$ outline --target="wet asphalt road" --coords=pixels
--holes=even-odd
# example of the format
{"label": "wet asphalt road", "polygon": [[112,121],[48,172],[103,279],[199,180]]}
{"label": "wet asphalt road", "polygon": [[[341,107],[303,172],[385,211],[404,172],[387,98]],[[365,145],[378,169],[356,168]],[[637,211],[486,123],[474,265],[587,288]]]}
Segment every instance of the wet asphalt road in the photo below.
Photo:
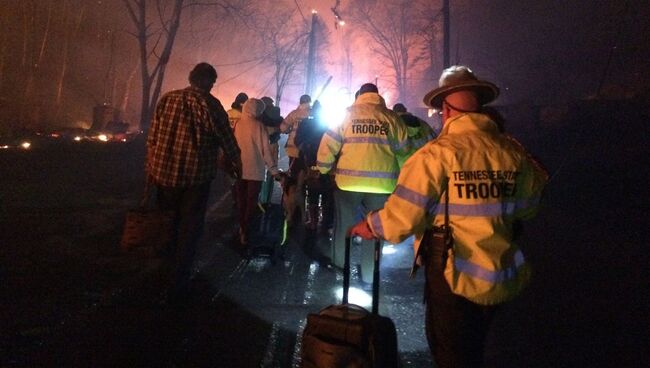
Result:
{"label": "wet asphalt road", "polygon": [[[138,203],[144,152],[142,144],[127,146],[74,146],[22,153],[5,152],[0,155],[0,352],[0,367],[58,366],[127,367],[294,367],[299,363],[300,335],[307,315],[337,301],[342,276],[324,266],[322,254],[327,254],[326,238],[312,239],[299,229],[292,232],[282,258],[244,260],[230,239],[235,225],[225,183],[215,180],[207,218],[205,235],[196,264],[195,295],[187,309],[179,312],[160,303],[161,277],[160,262],[142,253],[120,253],[117,247],[126,210]],[[622,113],[617,104],[618,114],[580,112],[581,123],[543,132],[523,131],[516,135],[542,159],[552,175],[538,218],[526,224],[520,243],[535,272],[532,282],[522,295],[499,311],[487,343],[486,367],[648,367],[648,265],[647,176],[647,112]],[[412,250],[404,245],[383,256],[380,313],[395,320],[402,366],[432,367],[424,336],[421,297],[423,278],[408,279]],[[598,121],[601,130],[589,129]]]}
{"label": "wet asphalt road", "polygon": [[[263,353],[260,362],[251,366],[278,367],[298,367],[300,362],[300,339],[308,313],[314,313],[331,304],[339,303],[342,293],[342,273],[327,267],[326,259],[329,249],[329,236],[306,232],[301,225],[289,231],[289,241],[283,246],[277,246],[274,257],[254,256],[250,259],[239,259],[231,254],[235,250],[230,244],[228,233],[207,242],[197,264],[197,277],[213,285],[212,303],[217,303],[226,300],[237,305],[255,318],[265,327],[266,332],[255,338],[258,353]],[[412,249],[407,242],[398,246],[386,246],[382,258],[380,296],[380,313],[393,318],[397,329],[403,367],[423,367],[432,365],[422,326],[423,308],[421,294],[423,286],[423,274],[415,279],[408,279],[411,262]],[[364,291],[358,283],[358,272],[354,268],[352,275],[351,302],[370,308],[371,293]],[[221,207],[228,201],[224,198],[208,210],[208,221],[220,222]],[[358,258],[359,248],[355,247],[352,252],[353,261]],[[216,228],[207,233],[220,233]]]}
{"label": "wet asphalt road", "polygon": [[[142,264],[149,267],[134,284],[118,289],[116,294],[103,300],[84,321],[76,321],[81,339],[62,358],[98,366],[165,366],[248,367],[300,367],[301,336],[308,313],[314,313],[331,304],[339,303],[341,298],[342,274],[326,266],[325,259],[329,245],[329,236],[306,233],[301,225],[289,231],[289,239],[284,246],[276,245],[276,255],[244,257],[232,240],[233,221],[229,191],[222,191],[223,186],[217,181],[213,186],[212,204],[207,211],[205,235],[195,264],[194,293],[186,308],[178,310],[158,302],[156,284],[162,288],[159,261],[143,258]],[[432,367],[422,325],[422,300],[423,274],[412,280],[408,278],[412,252],[407,243],[397,247],[386,246],[381,269],[380,314],[391,317],[396,323],[402,367]],[[371,296],[358,285],[356,268],[352,273],[350,302],[370,308]],[[352,252],[353,264],[359,250],[356,246]]]}

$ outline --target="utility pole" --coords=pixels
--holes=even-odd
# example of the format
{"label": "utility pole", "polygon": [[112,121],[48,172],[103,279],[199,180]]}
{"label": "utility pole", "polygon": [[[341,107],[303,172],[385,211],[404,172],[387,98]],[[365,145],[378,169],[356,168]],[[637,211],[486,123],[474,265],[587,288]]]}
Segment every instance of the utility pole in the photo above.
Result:
{"label": "utility pole", "polygon": [[312,10],[312,17],[311,28],[309,38],[308,55],[306,72],[306,76],[305,93],[311,96],[313,92],[314,82],[315,56],[316,26],[317,22],[316,18],[317,14],[316,10]]}
{"label": "utility pole", "polygon": [[449,32],[450,26],[450,7],[449,0],[443,0],[443,61],[443,69],[449,68],[450,64],[450,30]]}

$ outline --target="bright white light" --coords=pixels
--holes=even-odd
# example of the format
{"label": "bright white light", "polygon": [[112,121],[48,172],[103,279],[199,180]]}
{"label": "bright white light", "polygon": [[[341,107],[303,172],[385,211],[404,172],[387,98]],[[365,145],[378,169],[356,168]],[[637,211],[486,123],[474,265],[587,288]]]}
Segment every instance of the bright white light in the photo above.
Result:
{"label": "bright white light", "polygon": [[341,20],[340,19],[339,24],[340,26],[344,26],[345,25],[345,21]]}
{"label": "bright white light", "polygon": [[313,9],[312,10],[312,14],[317,14],[317,10]]}
{"label": "bright white light", "polygon": [[9,149],[9,145],[2,145],[4,146],[0,146],[0,149]]}
{"label": "bright white light", "polygon": [[74,139],[74,141],[81,141],[82,138],[79,136],[75,136]]}
{"label": "bright white light", "polygon": [[330,85],[319,98],[322,106],[322,118],[329,128],[334,128],[341,124],[346,114],[346,108],[352,104],[354,100],[353,94],[352,94],[345,88],[334,89],[334,86]]}
{"label": "bright white light", "polygon": [[104,134],[101,134],[97,136],[98,139],[103,142],[107,142],[108,140],[108,136]]}
{"label": "bright white light", "polygon": [[[348,295],[348,303],[355,304],[367,308],[372,306],[372,296],[366,292],[360,289],[354,287],[350,287]],[[339,300],[341,300],[343,295],[343,288],[339,287],[336,292],[336,295]]]}
{"label": "bright white light", "polygon": [[29,149],[31,147],[31,143],[27,141],[25,141],[20,144],[20,146],[24,149]]}
{"label": "bright white light", "polygon": [[386,106],[392,106],[393,104],[393,102],[391,100],[391,96],[390,91],[386,91],[381,94],[381,95],[384,99],[386,104]]}
{"label": "bright white light", "polygon": [[383,246],[382,250],[382,254],[384,255],[393,254],[397,252],[397,250],[394,245],[390,244],[387,244]]}
{"label": "bright white light", "polygon": [[429,110],[428,108],[428,116],[429,118],[439,113],[439,110],[434,108],[430,108]]}

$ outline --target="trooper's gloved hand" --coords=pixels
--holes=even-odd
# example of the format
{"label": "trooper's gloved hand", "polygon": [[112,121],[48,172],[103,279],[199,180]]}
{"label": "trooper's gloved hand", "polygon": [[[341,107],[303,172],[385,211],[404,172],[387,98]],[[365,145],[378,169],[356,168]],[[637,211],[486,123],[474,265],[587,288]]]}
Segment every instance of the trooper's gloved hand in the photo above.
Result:
{"label": "trooper's gloved hand", "polygon": [[364,239],[369,240],[375,239],[376,238],[369,226],[366,220],[364,219],[353,226],[349,231],[351,237],[355,236],[359,236]]}

